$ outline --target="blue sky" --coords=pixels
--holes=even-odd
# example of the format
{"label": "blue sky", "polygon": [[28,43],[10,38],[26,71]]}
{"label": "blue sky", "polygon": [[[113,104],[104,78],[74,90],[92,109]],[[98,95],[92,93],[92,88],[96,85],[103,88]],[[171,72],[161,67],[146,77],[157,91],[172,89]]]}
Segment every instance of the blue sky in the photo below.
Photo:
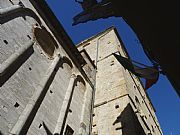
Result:
{"label": "blue sky", "polygon": [[[122,18],[117,18],[113,17],[106,19],[100,19],[96,21],[91,21],[87,23],[78,25],[76,26],[72,26],[72,20],[73,16],[74,16],[82,10],[80,6],[72,0],[46,0],[53,11],[63,26],[66,31],[73,41],[76,44],[87,38],[96,34],[99,32],[104,30],[111,26],[115,26],[117,29],[129,53],[132,58],[133,59],[137,61],[148,65],[150,63],[142,50],[140,42],[134,33],[128,25],[124,22]],[[164,134],[165,135],[180,135],[180,103],[179,98],[175,91],[168,80],[167,80],[166,76],[162,75],[160,75],[160,77],[157,83],[149,89],[148,88],[148,93],[154,106],[155,107],[157,116]]]}

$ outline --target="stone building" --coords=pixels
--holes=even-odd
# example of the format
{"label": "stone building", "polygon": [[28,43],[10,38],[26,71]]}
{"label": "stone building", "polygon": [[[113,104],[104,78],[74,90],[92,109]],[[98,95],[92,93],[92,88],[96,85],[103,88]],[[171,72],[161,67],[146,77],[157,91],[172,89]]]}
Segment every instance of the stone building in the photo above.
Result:
{"label": "stone building", "polygon": [[145,91],[141,82],[138,78],[127,70],[124,69],[121,65],[116,59],[112,53],[118,53],[125,57],[129,57],[127,52],[115,28],[112,27],[82,42],[77,46],[80,51],[84,50],[88,53],[90,57],[96,64],[97,70],[96,70],[94,107],[93,116],[92,131],[93,135],[162,135],[162,132],[155,114],[154,108],[148,96]]}
{"label": "stone building", "polygon": [[158,135],[162,133],[155,115],[153,107],[138,78],[127,71],[120,65],[111,54],[118,51],[124,56],[128,55],[114,27],[110,28],[103,32],[79,44],[77,49],[57,19],[49,8],[45,1],[27,0],[1,0],[0,3],[0,135],[49,135],[53,134],[78,135],[86,135],[90,134],[109,135],[141,135],[149,134]]}
{"label": "stone building", "polygon": [[[89,133],[91,128],[90,122],[91,118],[90,112],[92,112],[92,98],[93,80],[91,76],[94,67],[86,62],[75,46],[44,1],[34,1],[22,0],[19,4],[19,1],[1,0],[0,3],[0,81],[0,128],[1,134],[5,135],[10,134],[23,135],[27,134],[30,135],[63,134],[61,133],[66,132],[77,134],[82,132],[85,133]],[[92,68],[92,71],[86,72],[82,67]]]}

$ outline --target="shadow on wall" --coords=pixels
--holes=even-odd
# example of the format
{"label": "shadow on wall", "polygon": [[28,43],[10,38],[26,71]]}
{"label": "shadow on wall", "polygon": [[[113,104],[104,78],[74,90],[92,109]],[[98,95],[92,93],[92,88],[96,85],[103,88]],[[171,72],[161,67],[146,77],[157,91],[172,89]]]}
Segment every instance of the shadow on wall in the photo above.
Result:
{"label": "shadow on wall", "polygon": [[[122,134],[125,135],[145,135],[144,131],[139,122],[137,117],[134,112],[130,104],[127,104],[127,105],[122,112],[117,118],[114,122],[113,125],[117,127],[116,128],[116,130],[122,130]],[[122,125],[121,127],[116,126],[118,124],[118,125]]]}
{"label": "shadow on wall", "polygon": [[0,76],[0,87],[15,73],[22,65],[24,63],[26,62],[24,61],[28,61],[27,60],[33,53],[34,52],[33,47],[31,47],[27,49],[21,56],[22,57],[18,57],[6,70],[6,72],[1,75]]}
{"label": "shadow on wall", "polygon": [[41,24],[41,22],[39,18],[36,14],[35,12],[28,8],[23,8],[15,12],[10,12],[12,13],[2,17],[0,17],[0,24],[3,24],[8,22],[16,18],[21,17],[25,20],[26,20],[26,16],[28,16],[33,18],[38,22],[36,23]]}
{"label": "shadow on wall", "polygon": [[0,130],[0,135],[3,135],[1,132]]}
{"label": "shadow on wall", "polygon": [[51,132],[44,122],[43,121],[43,126],[45,130],[47,135],[53,135],[53,133],[51,133]]}
{"label": "shadow on wall", "polygon": [[77,75],[77,77],[76,82],[77,80],[76,85],[78,81],[79,82],[83,83],[84,86],[86,86],[86,84],[83,78],[79,75]]}
{"label": "shadow on wall", "polygon": [[[65,114],[63,121],[62,127],[61,130],[60,135],[62,135],[64,131],[66,122],[68,116],[69,110],[71,103],[74,91],[75,87],[76,85],[77,87],[77,83],[80,82],[82,82],[85,86],[85,82],[83,78],[79,75],[78,75],[74,83],[72,92],[70,96],[70,99],[69,99],[67,108]],[[58,135],[60,134],[56,134],[54,135]]]}
{"label": "shadow on wall", "polygon": [[43,51],[49,58],[53,59],[55,54],[56,49],[59,48],[59,47],[53,36],[47,31],[45,27],[41,26],[42,27],[36,26],[33,29],[33,35],[34,33],[33,37],[34,36],[33,38],[37,41],[39,46],[41,47]]}
{"label": "shadow on wall", "polygon": [[22,135],[27,134],[27,132],[32,122],[33,121],[36,114],[46,94],[50,86],[53,81],[56,74],[60,67],[63,67],[63,63],[67,61],[64,60],[65,57],[63,57],[58,63],[55,67],[53,72],[47,81],[47,82],[44,87],[40,97],[38,98],[38,102],[37,100],[33,108],[33,109],[30,114],[25,123],[22,129],[21,130],[20,134]]}
{"label": "shadow on wall", "polygon": [[64,63],[68,64],[72,69],[73,67],[73,66],[72,62],[69,60],[70,59],[64,56],[62,59],[63,64],[62,65],[59,66],[62,68],[63,68],[63,65]]}

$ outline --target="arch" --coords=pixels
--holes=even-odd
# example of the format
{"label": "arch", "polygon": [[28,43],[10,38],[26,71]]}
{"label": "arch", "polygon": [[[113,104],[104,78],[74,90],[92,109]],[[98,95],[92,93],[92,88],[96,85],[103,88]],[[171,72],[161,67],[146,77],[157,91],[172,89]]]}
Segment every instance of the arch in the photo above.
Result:
{"label": "arch", "polygon": [[[21,6],[20,8],[17,8],[13,11],[7,12],[7,13],[0,16],[1,20],[0,18],[0,24],[2,24],[7,23],[7,22],[19,17],[25,18],[23,19],[26,20],[26,16],[28,16],[34,18],[35,21],[36,19],[36,22],[40,25],[42,24],[40,19],[37,15],[32,9]],[[13,5],[16,6],[18,5]]]}
{"label": "arch", "polygon": [[70,59],[65,56],[63,56],[61,60],[62,60],[62,65],[61,66],[63,69],[63,64],[65,63],[69,65],[71,68],[72,70],[73,66],[73,65]]}
{"label": "arch", "polygon": [[43,51],[48,57],[53,58],[55,54],[55,51],[58,47],[58,45],[52,35],[47,31],[45,27],[39,27],[35,26],[33,30],[34,38],[36,40]]}
{"label": "arch", "polygon": [[86,84],[83,78],[79,75],[77,75],[76,82],[81,82],[85,87],[86,85]]}

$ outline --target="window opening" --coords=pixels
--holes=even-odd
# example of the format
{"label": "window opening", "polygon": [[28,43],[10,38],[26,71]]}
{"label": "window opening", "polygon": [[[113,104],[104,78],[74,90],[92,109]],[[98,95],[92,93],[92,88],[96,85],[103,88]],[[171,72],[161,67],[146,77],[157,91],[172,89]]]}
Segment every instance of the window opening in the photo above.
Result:
{"label": "window opening", "polygon": [[7,40],[3,40],[4,43],[7,44],[8,44],[8,41]]}

